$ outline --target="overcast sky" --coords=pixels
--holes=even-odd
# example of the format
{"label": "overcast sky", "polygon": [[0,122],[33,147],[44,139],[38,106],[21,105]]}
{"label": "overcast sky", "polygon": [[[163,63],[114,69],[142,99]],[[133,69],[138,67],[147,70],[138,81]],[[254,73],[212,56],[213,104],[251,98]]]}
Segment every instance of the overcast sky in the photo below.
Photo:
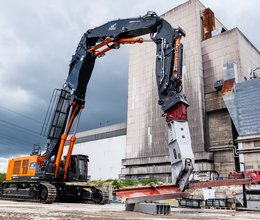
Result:
{"label": "overcast sky", "polygon": [[[102,0],[91,1],[87,0],[70,1],[66,0],[10,0],[6,1],[0,0],[1,5],[0,10],[0,131],[0,172],[6,169],[6,160],[14,155],[29,154],[34,143],[43,145],[46,140],[39,135],[53,89],[61,87],[67,77],[70,60],[83,33],[87,30],[114,19],[140,16],[145,15],[147,11],[155,11],[159,15],[186,1],[182,0],[144,0],[135,3],[119,0],[108,1]],[[123,46],[120,50],[114,51],[97,60],[93,74],[88,87],[86,105],[81,120],[79,130],[85,130],[126,121],[127,107],[127,82],[128,60],[128,46]],[[241,1],[233,0],[202,0],[201,2],[215,12],[215,16],[229,29],[237,26],[256,47],[260,49],[259,26],[260,17],[258,0]]]}

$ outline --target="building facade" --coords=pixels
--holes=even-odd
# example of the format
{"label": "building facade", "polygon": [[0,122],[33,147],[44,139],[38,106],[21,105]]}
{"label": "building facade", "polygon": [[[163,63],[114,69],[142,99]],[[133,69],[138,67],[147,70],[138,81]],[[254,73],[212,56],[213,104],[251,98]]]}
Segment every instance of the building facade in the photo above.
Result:
{"label": "building facade", "polygon": [[[208,9],[197,0],[191,0],[165,13],[161,16],[174,26],[180,26],[186,31],[186,37],[182,39],[184,47],[183,74],[184,93],[187,97],[190,105],[188,109],[188,116],[193,149],[195,156],[195,170],[215,170],[225,176],[229,172],[238,169],[238,157],[234,153],[234,148],[237,148],[237,141],[238,135],[222,97],[217,84],[223,82],[225,67],[228,63],[234,64],[237,72],[237,82],[243,81],[245,77],[249,77],[250,69],[260,66],[260,59],[259,52],[237,28],[228,31],[215,17],[214,12]],[[162,112],[157,104],[158,99],[155,74],[155,46],[153,42],[140,45],[133,45],[130,49],[128,91],[128,102],[126,158],[122,162],[122,174],[130,178],[161,177],[167,180],[170,176],[170,167],[167,143],[167,130],[165,118],[161,117]]]}

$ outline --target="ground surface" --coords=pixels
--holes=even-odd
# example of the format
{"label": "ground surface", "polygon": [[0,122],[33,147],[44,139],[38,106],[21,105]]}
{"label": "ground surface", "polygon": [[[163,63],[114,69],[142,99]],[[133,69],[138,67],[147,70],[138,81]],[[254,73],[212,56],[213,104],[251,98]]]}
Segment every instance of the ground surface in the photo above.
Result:
{"label": "ground surface", "polygon": [[123,204],[95,205],[86,204],[64,203],[43,204],[37,203],[21,202],[1,201],[0,199],[0,219],[30,220],[33,219],[49,220],[68,219],[100,219],[104,220],[111,219],[171,219],[197,219],[204,220],[208,219],[217,220],[226,220],[230,219],[235,220],[241,220],[252,219],[250,220],[260,219],[260,212],[246,211],[217,210],[201,209],[172,208],[171,214],[167,216],[159,215],[155,216],[151,215],[133,212],[128,212],[124,211],[125,208]]}

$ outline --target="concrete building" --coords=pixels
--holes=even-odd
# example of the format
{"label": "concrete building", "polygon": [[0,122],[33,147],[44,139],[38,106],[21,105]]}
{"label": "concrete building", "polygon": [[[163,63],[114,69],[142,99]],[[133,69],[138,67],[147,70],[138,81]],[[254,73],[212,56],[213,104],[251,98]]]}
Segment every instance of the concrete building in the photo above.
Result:
{"label": "concrete building", "polygon": [[[235,73],[233,75],[234,83],[244,84],[245,78],[250,80],[250,70],[260,66],[260,55],[258,51],[237,28],[233,29],[207,40],[202,43],[204,73],[205,81],[205,101],[206,111],[208,130],[207,143],[209,151],[214,153],[214,168],[223,175],[224,175],[233,170],[239,170],[239,159],[238,154],[234,156],[234,149],[237,151],[239,139],[243,139],[241,135],[245,135],[247,133],[240,133],[235,121],[231,114],[229,106],[226,106],[219,92],[214,91],[214,83],[219,80],[224,80],[227,75],[230,77],[231,73]],[[254,86],[255,90],[253,93],[244,86],[244,92],[250,94],[247,100],[240,100],[245,102],[248,104],[247,111],[250,112],[250,104],[252,106],[256,104],[253,97],[259,97],[260,93],[259,87]],[[254,121],[257,121],[257,114],[255,114],[255,118],[249,122],[250,126],[254,127]],[[250,158],[246,163],[247,171],[250,167],[249,163],[254,162]],[[256,130],[255,135],[260,132]],[[258,101],[256,105],[260,105]],[[257,164],[254,168],[258,166]]]}
{"label": "concrete building", "polygon": [[[165,13],[161,16],[173,25],[182,27],[186,32],[186,36],[182,41],[184,45],[184,60],[183,64],[184,90],[190,104],[188,115],[193,148],[195,155],[196,170],[216,170],[222,175],[227,175],[227,173],[236,169],[238,162],[233,152],[236,145],[237,134],[218,87],[214,87],[224,79],[224,68],[227,63],[232,63],[236,66],[237,76],[237,82],[243,81],[245,77],[249,77],[250,69],[260,66],[260,59],[259,52],[237,28],[228,31],[215,17],[214,13],[203,5],[197,0],[191,0]],[[155,45],[151,43],[140,45],[135,45],[130,48],[129,69],[127,135],[126,157],[122,163],[125,167],[121,172],[127,177],[148,177],[155,176],[167,179],[170,175],[169,156],[167,145],[167,131],[165,119],[161,117],[162,112],[157,104],[158,100],[155,75]]]}

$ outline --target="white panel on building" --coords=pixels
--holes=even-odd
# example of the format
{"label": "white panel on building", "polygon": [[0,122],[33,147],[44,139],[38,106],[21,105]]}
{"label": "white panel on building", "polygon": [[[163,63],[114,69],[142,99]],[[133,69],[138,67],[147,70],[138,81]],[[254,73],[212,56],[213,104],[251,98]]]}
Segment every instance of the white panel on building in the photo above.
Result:
{"label": "white panel on building", "polygon": [[[85,132],[82,132],[77,135],[80,143],[76,143],[73,150],[73,154],[83,154],[89,156],[89,170],[88,174],[91,180],[98,180],[115,179],[119,178],[121,171],[122,163],[122,159],[125,158],[126,142],[126,125],[119,124],[117,125],[109,126]],[[63,155],[67,154],[68,147],[69,146],[65,146]]]}

